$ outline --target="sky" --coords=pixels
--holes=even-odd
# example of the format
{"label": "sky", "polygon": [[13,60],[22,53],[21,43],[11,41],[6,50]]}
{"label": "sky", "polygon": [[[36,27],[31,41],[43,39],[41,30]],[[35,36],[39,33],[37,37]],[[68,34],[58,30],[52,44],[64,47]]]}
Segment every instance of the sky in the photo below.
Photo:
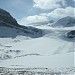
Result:
{"label": "sky", "polygon": [[75,14],[74,10],[75,12],[75,0],[0,0],[0,8],[7,10],[18,22],[19,24],[23,24],[24,25],[30,23],[40,22],[52,20],[57,20],[63,17],[69,16],[74,17],[74,12]]}

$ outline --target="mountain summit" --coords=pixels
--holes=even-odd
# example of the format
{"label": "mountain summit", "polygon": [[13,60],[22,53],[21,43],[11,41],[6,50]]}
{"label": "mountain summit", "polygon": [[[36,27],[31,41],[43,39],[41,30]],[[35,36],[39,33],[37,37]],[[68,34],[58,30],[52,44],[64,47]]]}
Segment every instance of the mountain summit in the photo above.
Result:
{"label": "mountain summit", "polygon": [[6,23],[14,25],[18,25],[17,20],[16,22],[15,18],[12,17],[8,11],[7,13],[7,11],[0,8],[0,22],[2,23]]}
{"label": "mountain summit", "polygon": [[68,16],[60,19],[51,26],[55,27],[70,27],[75,26],[75,18],[73,17]]}

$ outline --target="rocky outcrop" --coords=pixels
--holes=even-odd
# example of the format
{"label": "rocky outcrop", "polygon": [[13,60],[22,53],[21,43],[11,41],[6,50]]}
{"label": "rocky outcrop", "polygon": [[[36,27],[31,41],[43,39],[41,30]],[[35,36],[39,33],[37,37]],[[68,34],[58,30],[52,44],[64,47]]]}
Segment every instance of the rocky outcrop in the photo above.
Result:
{"label": "rocky outcrop", "polygon": [[[13,25],[18,25],[17,21],[15,20],[16,19],[12,17],[9,12],[5,11],[7,10],[0,9],[0,21],[1,23],[5,23]],[[1,26],[1,25],[0,24],[0,26]]]}
{"label": "rocky outcrop", "polygon": [[73,30],[67,33],[66,34],[67,37],[70,38],[75,38],[75,30]]}

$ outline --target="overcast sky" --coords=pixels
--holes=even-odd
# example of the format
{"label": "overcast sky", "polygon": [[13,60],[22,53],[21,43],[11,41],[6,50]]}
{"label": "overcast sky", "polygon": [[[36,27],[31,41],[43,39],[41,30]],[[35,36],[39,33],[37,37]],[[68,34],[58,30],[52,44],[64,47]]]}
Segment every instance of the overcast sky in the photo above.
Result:
{"label": "overcast sky", "polygon": [[75,0],[0,0],[0,8],[2,8],[8,11],[9,13],[10,11],[10,13],[13,17],[17,19],[17,20],[20,24],[24,24],[28,23],[37,22],[47,21],[52,19],[56,20],[54,19],[58,19],[66,16],[74,16],[75,6],[74,7],[75,1]]}

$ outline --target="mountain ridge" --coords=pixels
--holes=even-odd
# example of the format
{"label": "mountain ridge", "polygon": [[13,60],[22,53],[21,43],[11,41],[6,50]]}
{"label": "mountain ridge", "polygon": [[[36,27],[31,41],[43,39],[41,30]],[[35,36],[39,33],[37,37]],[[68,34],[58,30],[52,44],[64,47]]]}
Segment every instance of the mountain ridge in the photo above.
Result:
{"label": "mountain ridge", "polygon": [[[28,27],[28,26],[22,26],[22,25],[20,25],[17,23],[16,19],[12,17],[9,12],[7,12],[6,10],[0,8],[0,32],[1,32],[0,37],[2,36],[2,37],[6,37],[6,36],[9,37],[8,35],[10,34],[11,35],[10,37],[13,37],[13,36],[16,37],[17,35],[23,35],[23,36],[35,37],[35,38],[43,36],[43,33],[41,29],[35,28],[34,27],[30,27],[30,26]],[[12,35],[11,35],[13,32],[16,33]],[[13,31],[10,33],[10,30]],[[4,29],[7,31],[5,32]],[[5,33],[8,32],[8,33]],[[3,28],[1,29],[1,28]],[[15,30],[15,32],[14,31]],[[6,34],[8,34],[6,35]],[[3,29],[3,30],[2,29]],[[16,35],[15,34],[16,34]],[[14,35],[15,35],[15,36]]]}
{"label": "mountain ridge", "polygon": [[75,26],[75,18],[74,17],[66,16],[68,17],[64,17],[60,19],[51,25],[53,27],[71,27]]}

